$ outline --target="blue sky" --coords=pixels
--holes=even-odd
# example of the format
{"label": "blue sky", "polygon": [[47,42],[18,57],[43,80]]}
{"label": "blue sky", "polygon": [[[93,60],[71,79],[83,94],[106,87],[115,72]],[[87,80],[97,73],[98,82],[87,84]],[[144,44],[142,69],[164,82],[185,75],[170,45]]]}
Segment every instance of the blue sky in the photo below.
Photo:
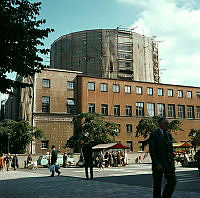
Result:
{"label": "blue sky", "polygon": [[[46,27],[54,28],[55,32],[50,34],[49,37],[44,40],[45,47],[50,48],[51,43],[59,37],[68,33],[87,29],[104,28],[117,28],[118,25],[125,28],[132,27],[138,27],[135,31],[150,37],[157,35],[156,39],[159,43],[160,68],[165,70],[161,70],[161,82],[164,83],[195,86],[200,87],[200,33],[200,0],[42,0],[42,8],[40,13],[40,17],[47,20]],[[9,77],[14,77],[12,73]],[[49,55],[46,59],[48,60]]]}
{"label": "blue sky", "polygon": [[136,20],[139,14],[139,9],[129,4],[125,3],[120,3],[116,0],[56,0],[58,1],[53,0],[43,1],[42,6],[41,13],[41,17],[47,19],[46,26],[54,28],[55,32],[50,35],[48,39],[44,42],[49,46],[58,37],[71,32],[79,31],[87,29],[108,28],[116,28],[120,25],[127,28],[132,24],[134,20]]}

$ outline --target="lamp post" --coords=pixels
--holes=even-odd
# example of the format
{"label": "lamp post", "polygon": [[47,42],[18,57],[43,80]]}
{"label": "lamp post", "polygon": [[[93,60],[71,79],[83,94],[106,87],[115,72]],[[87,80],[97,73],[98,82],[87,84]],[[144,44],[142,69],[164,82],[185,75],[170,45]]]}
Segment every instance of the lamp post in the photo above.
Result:
{"label": "lamp post", "polygon": [[10,147],[9,149],[10,145],[10,133],[8,133],[8,147],[7,148],[9,154]]}

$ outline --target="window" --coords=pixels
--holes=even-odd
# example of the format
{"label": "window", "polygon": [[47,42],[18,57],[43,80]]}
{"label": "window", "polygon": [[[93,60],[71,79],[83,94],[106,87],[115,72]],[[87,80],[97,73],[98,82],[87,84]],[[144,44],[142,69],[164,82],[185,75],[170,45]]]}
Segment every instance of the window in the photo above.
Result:
{"label": "window", "polygon": [[185,106],[183,105],[178,105],[178,117],[181,118],[185,118]]}
{"label": "window", "polygon": [[48,149],[49,147],[49,140],[42,140],[41,143],[41,149]]}
{"label": "window", "polygon": [[126,124],[126,132],[128,133],[132,133],[132,124]]}
{"label": "window", "polygon": [[126,143],[129,148],[128,151],[130,152],[131,151],[132,153],[133,149],[133,145],[132,141],[127,141],[127,143]]}
{"label": "window", "polygon": [[108,84],[104,83],[101,83],[101,92],[107,92],[108,90]]}
{"label": "window", "polygon": [[176,118],[175,117],[175,105],[173,104],[168,104],[168,117]]}
{"label": "window", "polygon": [[157,104],[158,116],[162,116],[161,117],[165,116],[165,105],[163,104]]}
{"label": "window", "polygon": [[173,90],[172,89],[168,89],[168,95],[169,97],[173,97]]}
{"label": "window", "polygon": [[194,106],[187,106],[187,114],[188,118],[194,118]]}
{"label": "window", "polygon": [[67,84],[67,88],[73,90],[74,88],[74,82],[70,81],[68,81]]}
{"label": "window", "polygon": [[95,104],[93,103],[89,103],[88,106],[88,112],[91,113],[95,113]]}
{"label": "window", "polygon": [[143,141],[139,141],[138,144],[138,151],[144,151],[144,142]]}
{"label": "window", "polygon": [[197,113],[197,118],[200,118],[200,106],[198,106],[196,107]]}
{"label": "window", "polygon": [[130,95],[131,91],[131,86],[127,85],[125,85],[125,93],[129,93]]}
{"label": "window", "polygon": [[147,94],[149,95],[153,95],[153,88],[147,88]]}
{"label": "window", "polygon": [[114,105],[114,116],[120,116],[120,105]]}
{"label": "window", "polygon": [[191,91],[187,91],[187,98],[192,98],[192,92]]}
{"label": "window", "polygon": [[147,116],[154,116],[155,114],[155,104],[153,103],[147,103]]}
{"label": "window", "polygon": [[200,99],[200,92],[195,93],[197,94],[197,99]]}
{"label": "window", "polygon": [[42,81],[43,85],[43,87],[48,88],[50,88],[50,80],[48,79],[43,79],[43,83]]}
{"label": "window", "polygon": [[137,86],[136,89],[136,94],[142,94],[142,87]]}
{"label": "window", "polygon": [[126,116],[130,116],[131,118],[132,114],[132,106],[126,106]]}
{"label": "window", "polygon": [[117,84],[113,84],[113,92],[120,92],[120,86]]}
{"label": "window", "polygon": [[157,92],[158,90],[158,96],[163,96],[163,89],[162,88],[158,88]]}
{"label": "window", "polygon": [[68,98],[67,101],[67,113],[72,114],[76,113],[75,112],[75,106],[74,99]]}
{"label": "window", "polygon": [[144,116],[144,103],[142,102],[137,102],[136,105],[136,116]]}
{"label": "window", "polygon": [[178,97],[183,98],[183,91],[182,90],[178,90]]}
{"label": "window", "polygon": [[95,83],[93,82],[88,82],[88,90],[93,91],[95,90]]}
{"label": "window", "polygon": [[104,115],[108,115],[108,105],[106,104],[102,104],[101,107],[101,113]]}
{"label": "window", "polygon": [[43,96],[42,99],[42,112],[46,112],[46,113],[50,112],[50,97],[46,96]]}

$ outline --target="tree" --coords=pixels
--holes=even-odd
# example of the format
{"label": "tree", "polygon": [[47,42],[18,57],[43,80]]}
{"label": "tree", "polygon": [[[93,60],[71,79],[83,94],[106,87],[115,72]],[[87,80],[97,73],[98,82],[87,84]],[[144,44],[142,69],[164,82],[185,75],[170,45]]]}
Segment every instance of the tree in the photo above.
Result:
{"label": "tree", "polygon": [[86,139],[94,145],[96,145],[102,143],[110,143],[115,141],[114,138],[118,134],[119,128],[118,124],[117,124],[113,122],[104,121],[102,116],[98,114],[84,113],[82,113],[74,117],[74,134],[67,142],[66,147],[73,148],[78,151],[80,151],[80,144],[86,140]]}
{"label": "tree", "polygon": [[200,146],[200,129],[193,129],[195,128],[191,129],[190,134],[189,132],[189,137],[191,137],[191,142],[195,149],[196,149],[197,146]]}
{"label": "tree", "polygon": [[30,126],[28,122],[24,121],[20,121],[18,122],[10,120],[6,121],[4,121],[0,122],[0,152],[1,152],[7,153],[8,146],[9,144],[9,151],[12,153],[16,153],[20,154],[21,153],[25,153],[27,147],[33,140],[42,138],[43,136],[43,132],[39,129],[35,127]]}
{"label": "tree", "polygon": [[[150,117],[142,119],[141,119],[136,127],[136,137],[142,136],[143,138],[148,140],[149,135],[158,128],[158,120],[161,118],[158,116],[152,116],[154,117]],[[182,123],[182,122],[178,120],[174,120],[169,123],[168,131],[170,132],[174,132],[178,130],[183,131],[182,127],[181,129]]]}
{"label": "tree", "polygon": [[46,66],[42,64],[43,60],[42,55],[48,55],[49,49],[43,48],[44,44],[42,40],[47,37],[49,33],[55,30],[47,28],[46,29],[42,29],[39,27],[47,22],[43,19],[37,20],[41,6],[41,2],[37,2],[33,3],[27,0],[0,0],[0,22],[1,20],[0,36],[0,92],[5,93],[11,93],[11,88],[31,86],[30,85],[6,78],[6,73],[14,72],[18,75],[24,77],[31,76],[38,72]]}

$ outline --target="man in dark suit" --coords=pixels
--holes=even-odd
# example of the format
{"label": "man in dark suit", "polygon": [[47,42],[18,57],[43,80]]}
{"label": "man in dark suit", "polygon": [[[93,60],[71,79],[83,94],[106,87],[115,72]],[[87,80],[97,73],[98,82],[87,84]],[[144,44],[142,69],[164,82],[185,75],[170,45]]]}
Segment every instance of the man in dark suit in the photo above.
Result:
{"label": "man in dark suit", "polygon": [[161,198],[161,189],[162,179],[163,175],[164,175],[167,181],[167,183],[164,189],[162,196],[162,198],[170,198],[174,190],[176,183],[175,169],[174,162],[173,147],[172,142],[172,138],[171,133],[167,132],[169,123],[167,119],[165,118],[160,118],[158,122],[159,128],[150,135],[149,144],[150,155],[152,160],[152,169],[154,182],[153,189],[153,198]]}
{"label": "man in dark suit", "polygon": [[85,172],[87,180],[89,178],[88,173],[88,169],[90,166],[90,178],[93,179],[93,160],[92,153],[93,153],[91,144],[89,142],[85,142],[83,145],[82,150],[85,163]]}

